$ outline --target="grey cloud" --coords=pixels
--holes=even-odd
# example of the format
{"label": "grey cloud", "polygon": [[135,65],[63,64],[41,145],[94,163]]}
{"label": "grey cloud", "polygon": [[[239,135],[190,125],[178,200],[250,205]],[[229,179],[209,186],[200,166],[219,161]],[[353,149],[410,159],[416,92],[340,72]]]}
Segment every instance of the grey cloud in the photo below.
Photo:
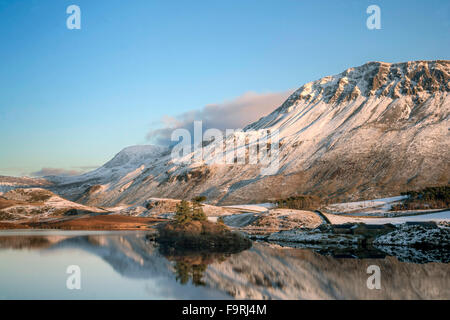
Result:
{"label": "grey cloud", "polygon": [[88,171],[93,170],[99,168],[99,166],[76,166],[78,167],[74,167],[72,168],[80,169],[84,171]]}
{"label": "grey cloud", "polygon": [[173,131],[179,128],[184,128],[192,132],[193,128],[193,122],[199,120],[203,120],[203,130],[214,128],[224,131],[227,129],[240,129],[266,115],[273,111],[284,102],[294,90],[287,90],[289,91],[270,93],[262,93],[248,92],[238,97],[231,100],[213,104],[206,105],[202,109],[189,111],[173,117],[166,116],[161,119],[162,128],[152,129],[147,135],[147,139],[157,144],[166,145],[171,143],[170,138]]}
{"label": "grey cloud", "polygon": [[85,171],[74,170],[59,168],[42,168],[41,170],[34,172],[31,173],[31,176],[39,177],[50,176],[73,176],[78,175],[83,173]]}

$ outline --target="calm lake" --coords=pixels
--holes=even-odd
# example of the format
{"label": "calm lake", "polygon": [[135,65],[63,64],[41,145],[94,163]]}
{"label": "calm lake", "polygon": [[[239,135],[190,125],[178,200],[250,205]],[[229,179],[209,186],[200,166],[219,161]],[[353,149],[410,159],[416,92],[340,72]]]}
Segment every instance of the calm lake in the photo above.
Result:
{"label": "calm lake", "polygon": [[[426,253],[408,249],[368,250],[341,248],[332,249],[316,248],[292,248],[255,241],[251,249],[239,253],[227,254],[222,253],[174,252],[164,250],[148,238],[146,232],[35,231],[0,231],[0,299],[249,299],[450,299],[450,265],[448,261],[448,252],[430,252],[435,262],[431,262]],[[367,279],[372,275],[367,273],[367,268],[372,265],[379,266],[381,274],[381,289],[367,289]],[[67,268],[74,265],[79,267],[81,289],[68,289],[66,283],[71,274],[67,273]]]}

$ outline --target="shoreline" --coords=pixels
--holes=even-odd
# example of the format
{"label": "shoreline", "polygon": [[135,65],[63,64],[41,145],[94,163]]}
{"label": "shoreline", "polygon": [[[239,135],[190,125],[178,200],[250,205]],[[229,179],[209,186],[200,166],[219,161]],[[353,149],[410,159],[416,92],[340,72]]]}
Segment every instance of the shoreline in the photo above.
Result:
{"label": "shoreline", "polygon": [[82,216],[66,219],[58,219],[42,221],[24,221],[0,222],[0,230],[15,230],[19,229],[26,230],[64,230],[83,231],[87,230],[94,231],[145,231],[154,230],[154,226],[162,222],[168,221],[167,219],[143,217],[137,217],[114,215],[99,215],[95,216]]}

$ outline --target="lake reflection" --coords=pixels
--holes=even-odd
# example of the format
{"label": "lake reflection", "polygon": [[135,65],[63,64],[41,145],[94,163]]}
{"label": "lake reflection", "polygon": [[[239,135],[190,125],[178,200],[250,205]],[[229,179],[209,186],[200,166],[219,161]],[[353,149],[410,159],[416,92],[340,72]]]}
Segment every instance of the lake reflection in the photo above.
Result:
{"label": "lake reflection", "polygon": [[[396,257],[373,254],[367,255],[362,259],[341,258],[307,249],[281,247],[264,243],[255,243],[251,249],[239,253],[189,252],[175,252],[161,249],[153,242],[148,240],[145,232],[28,231],[24,232],[2,231],[0,235],[0,299],[231,299],[235,298],[258,299],[450,299],[449,263],[415,263],[399,261]],[[366,285],[367,277],[366,268],[373,263],[381,268],[381,290],[369,290]],[[81,269],[81,290],[67,290],[66,285],[68,265],[78,265]]]}

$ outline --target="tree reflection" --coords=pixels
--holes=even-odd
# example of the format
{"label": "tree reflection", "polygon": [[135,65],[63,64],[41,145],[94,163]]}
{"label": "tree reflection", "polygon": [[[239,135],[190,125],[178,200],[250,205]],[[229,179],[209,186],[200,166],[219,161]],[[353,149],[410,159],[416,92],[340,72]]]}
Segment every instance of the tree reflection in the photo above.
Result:
{"label": "tree reflection", "polygon": [[187,284],[189,281],[189,279],[192,279],[192,283],[197,286],[202,286],[206,284],[202,279],[205,272],[207,268],[207,264],[200,264],[198,265],[186,263],[186,262],[179,261],[175,263],[176,280],[183,284]]}
{"label": "tree reflection", "polygon": [[209,264],[216,263],[221,263],[230,257],[232,253],[216,252],[201,252],[181,250],[175,250],[172,248],[160,247],[160,252],[170,261],[174,262],[174,273],[178,282],[184,285],[190,282],[196,286],[202,286],[206,285],[205,281],[203,280],[204,274]]}

